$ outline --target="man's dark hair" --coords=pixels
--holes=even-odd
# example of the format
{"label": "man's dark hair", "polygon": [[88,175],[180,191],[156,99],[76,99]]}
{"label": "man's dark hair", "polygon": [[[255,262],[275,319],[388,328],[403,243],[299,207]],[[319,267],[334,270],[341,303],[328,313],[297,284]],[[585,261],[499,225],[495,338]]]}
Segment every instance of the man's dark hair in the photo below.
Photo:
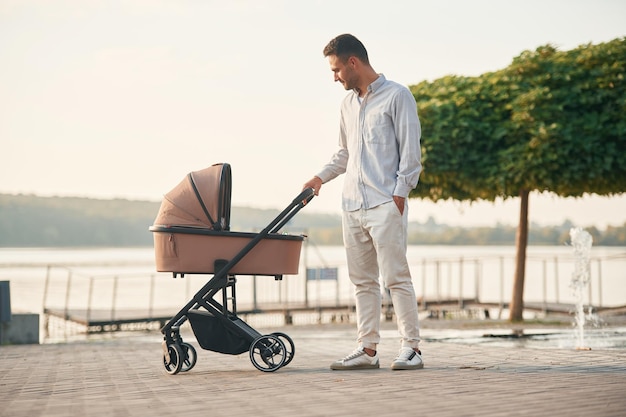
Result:
{"label": "man's dark hair", "polygon": [[324,56],[327,57],[331,55],[335,55],[344,63],[350,56],[354,56],[361,60],[364,63],[369,65],[369,61],[367,51],[364,45],[354,36],[350,34],[342,34],[331,40],[326,46],[323,51]]}

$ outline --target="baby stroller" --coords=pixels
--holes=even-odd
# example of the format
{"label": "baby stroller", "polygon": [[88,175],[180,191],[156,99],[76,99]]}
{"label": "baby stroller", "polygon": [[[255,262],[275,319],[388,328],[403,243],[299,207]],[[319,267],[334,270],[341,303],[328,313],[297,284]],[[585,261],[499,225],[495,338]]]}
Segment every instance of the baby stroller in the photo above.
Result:
{"label": "baby stroller", "polygon": [[253,365],[262,372],[273,372],[292,361],[295,351],[294,342],[284,333],[262,335],[237,316],[236,303],[236,275],[257,275],[272,276],[281,281],[283,274],[298,274],[301,247],[304,237],[277,233],[297,212],[313,198],[314,191],[306,188],[268,225],[260,233],[230,232],[231,171],[230,164],[220,163],[199,171],[192,172],[164,197],[154,224],[149,229],[153,234],[157,272],[173,272],[174,278],[188,274],[214,274],[211,278],[175,316],[163,326],[163,362],[166,372],[172,375],[192,369],[196,363],[197,353],[192,345],[183,341],[179,327],[188,320],[199,345],[204,349],[226,354],[236,355],[248,352]]}

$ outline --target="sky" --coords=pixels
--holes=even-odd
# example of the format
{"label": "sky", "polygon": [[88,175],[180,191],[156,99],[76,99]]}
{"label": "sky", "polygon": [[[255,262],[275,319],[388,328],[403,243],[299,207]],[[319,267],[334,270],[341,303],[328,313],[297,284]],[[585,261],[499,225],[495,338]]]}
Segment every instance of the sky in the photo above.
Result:
{"label": "sky", "polygon": [[[373,69],[406,86],[450,75],[474,76],[506,67],[521,53],[550,43],[563,51],[626,36],[626,2],[619,0],[546,0],[506,1],[424,0],[375,2],[370,0],[227,0],[109,0],[0,0],[0,193],[160,201],[188,173],[222,161],[231,164],[233,174],[232,205],[284,209],[300,191],[303,184],[327,162],[337,146],[340,102],[347,92],[334,79],[322,50],[328,41],[340,33],[353,33],[366,45]],[[581,227],[626,224],[626,195],[607,197],[588,195],[577,199],[534,193],[530,200],[530,222],[554,226],[568,220]],[[410,201],[409,219],[463,226],[517,225],[519,214],[519,198],[475,203]],[[342,176],[323,186],[320,194],[305,209],[312,212],[340,213]]]}

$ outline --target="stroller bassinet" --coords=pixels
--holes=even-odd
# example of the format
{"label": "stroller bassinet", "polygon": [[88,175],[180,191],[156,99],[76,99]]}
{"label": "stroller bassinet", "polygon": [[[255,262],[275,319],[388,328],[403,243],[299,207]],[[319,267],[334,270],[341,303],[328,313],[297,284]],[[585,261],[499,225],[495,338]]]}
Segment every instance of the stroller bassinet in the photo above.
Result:
{"label": "stroller bassinet", "polygon": [[[165,196],[154,224],[150,229],[154,234],[154,241],[156,268],[158,272],[189,273],[214,273],[215,260],[222,259],[230,260],[258,234],[230,231],[231,170],[229,164],[216,164],[208,168],[191,173]],[[283,234],[268,234],[251,252],[229,271],[234,274],[251,275],[268,275],[297,274],[303,237]]]}
{"label": "stroller bassinet", "polygon": [[[174,276],[189,274],[215,274],[196,294],[161,330],[164,335],[164,365],[167,372],[173,374],[191,369],[195,364],[197,355],[192,345],[183,341],[178,328],[188,319],[201,348],[229,354],[239,354],[249,350],[251,361],[257,369],[268,372],[274,371],[290,362],[295,351],[293,341],[282,332],[263,336],[236,316],[235,275],[269,275],[281,280],[283,274],[297,274],[303,237],[277,233],[297,212],[313,198],[313,189],[307,189],[301,193],[260,233],[230,232],[231,170],[229,164],[216,164],[208,168],[191,173],[164,197],[158,214],[149,231],[153,232],[156,268],[160,272],[172,272]],[[222,296],[219,302],[215,297],[219,292]]]}

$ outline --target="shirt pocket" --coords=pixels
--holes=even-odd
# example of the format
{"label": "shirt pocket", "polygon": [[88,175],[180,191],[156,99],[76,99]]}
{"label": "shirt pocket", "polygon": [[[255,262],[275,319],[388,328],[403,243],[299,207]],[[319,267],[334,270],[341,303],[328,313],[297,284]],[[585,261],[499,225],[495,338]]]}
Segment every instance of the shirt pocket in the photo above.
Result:
{"label": "shirt pocket", "polygon": [[363,132],[363,137],[366,142],[382,146],[387,146],[393,144],[395,141],[395,135],[391,118],[387,113],[376,113],[367,115],[364,121]]}

